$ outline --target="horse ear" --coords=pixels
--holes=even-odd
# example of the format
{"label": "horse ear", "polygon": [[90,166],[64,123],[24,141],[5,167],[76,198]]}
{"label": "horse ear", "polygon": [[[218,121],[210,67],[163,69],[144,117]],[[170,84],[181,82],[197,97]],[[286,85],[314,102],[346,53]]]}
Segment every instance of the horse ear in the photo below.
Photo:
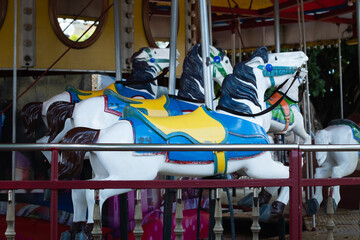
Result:
{"label": "horse ear", "polygon": [[260,65],[265,65],[264,61],[262,57],[257,56],[251,59],[247,62],[246,63],[247,66],[254,68],[258,67]]}

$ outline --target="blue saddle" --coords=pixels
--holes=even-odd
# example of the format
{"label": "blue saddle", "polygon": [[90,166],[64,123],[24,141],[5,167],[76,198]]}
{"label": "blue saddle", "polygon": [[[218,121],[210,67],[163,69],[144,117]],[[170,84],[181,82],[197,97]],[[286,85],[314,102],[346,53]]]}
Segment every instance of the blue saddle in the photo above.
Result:
{"label": "blue saddle", "polygon": [[[148,93],[139,90],[133,89],[126,87],[121,84],[112,84],[106,88],[114,91],[118,94],[128,98],[141,97],[145,99],[154,99],[154,97]],[[87,91],[79,90],[74,87],[70,86],[66,86],[66,90],[70,95],[72,104],[73,103],[77,103],[87,98],[101,95],[103,94],[102,90],[96,91]]]}
{"label": "blue saddle", "polygon": [[105,107],[104,111],[117,115],[121,117],[123,116],[123,110],[126,106],[130,107],[134,107],[138,109],[144,114],[158,117],[165,116],[174,116],[183,114],[181,110],[175,99],[171,99],[168,95],[164,95],[157,99],[134,99],[125,97],[116,93],[109,89],[104,91]]}
{"label": "blue saddle", "polygon": [[[149,117],[132,107],[125,107],[123,111],[123,117],[132,123],[134,130],[134,142],[140,144],[145,144],[149,143],[158,144],[188,144],[211,143],[234,144],[266,144],[270,142],[264,129],[260,126],[246,120],[207,110],[203,105],[193,112],[185,115],[176,116],[164,118]],[[167,156],[167,161],[181,164],[192,163],[202,164],[215,163],[215,167],[214,174],[226,172],[226,164],[228,160],[239,160],[255,156],[261,153],[261,151],[230,151],[221,153],[209,151],[170,151]],[[219,163],[219,155],[225,162],[225,166],[221,172],[216,167],[224,163]],[[138,153],[150,154],[144,152]]]}

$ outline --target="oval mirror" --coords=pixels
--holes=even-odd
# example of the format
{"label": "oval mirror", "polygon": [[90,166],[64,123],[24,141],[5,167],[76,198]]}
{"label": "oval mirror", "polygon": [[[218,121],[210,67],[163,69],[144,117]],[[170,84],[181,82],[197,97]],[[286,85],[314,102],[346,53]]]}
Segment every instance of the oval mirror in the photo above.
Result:
{"label": "oval mirror", "polygon": [[[168,47],[170,42],[171,26],[171,0],[166,1],[150,0],[143,0],[142,9],[143,24],[145,33],[148,43],[150,47],[164,48]],[[177,28],[180,26],[178,24]]]}
{"label": "oval mirror", "polygon": [[7,8],[7,0],[0,0],[0,30],[4,22],[6,16]]}
{"label": "oval mirror", "polygon": [[[105,25],[107,18],[107,12],[101,16],[108,6],[108,0],[49,0],[49,12],[51,25],[58,38],[66,45],[73,48],[84,48],[89,46],[95,42],[99,37]],[[81,40],[77,41],[80,36]]]}

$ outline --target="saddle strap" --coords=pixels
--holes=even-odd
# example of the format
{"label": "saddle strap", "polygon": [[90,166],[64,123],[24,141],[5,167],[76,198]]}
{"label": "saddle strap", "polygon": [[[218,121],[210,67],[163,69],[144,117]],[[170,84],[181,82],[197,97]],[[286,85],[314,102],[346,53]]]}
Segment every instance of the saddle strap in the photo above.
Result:
{"label": "saddle strap", "polygon": [[[288,128],[290,124],[290,116],[291,112],[289,104],[284,100],[286,99],[282,99],[282,101],[280,101],[280,105],[284,114],[285,122],[285,126],[281,133],[284,133]],[[269,103],[271,103],[271,105],[273,105],[282,97],[280,93],[279,92],[275,92],[272,97],[268,99]]]}
{"label": "saddle strap", "polygon": [[219,174],[226,174],[227,170],[227,160],[226,153],[223,151],[214,151],[214,175]]}

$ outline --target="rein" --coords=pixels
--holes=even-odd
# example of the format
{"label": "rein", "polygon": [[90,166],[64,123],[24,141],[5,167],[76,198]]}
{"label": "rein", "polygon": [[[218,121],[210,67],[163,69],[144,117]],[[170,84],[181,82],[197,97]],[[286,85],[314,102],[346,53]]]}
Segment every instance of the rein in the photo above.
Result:
{"label": "rein", "polygon": [[125,86],[134,85],[140,85],[153,82],[156,80],[163,79],[165,75],[169,72],[169,68],[167,67],[168,68],[164,68],[161,74],[160,74],[154,78],[148,80],[136,81],[115,81],[115,84],[121,84]]}
{"label": "rein", "polygon": [[[216,110],[224,110],[228,112],[232,113],[236,115],[247,117],[254,117],[258,116],[263,115],[271,111],[280,104],[280,103],[285,97],[287,93],[297,78],[298,78],[301,71],[301,67],[299,67],[296,71],[296,73],[289,87],[279,100],[274,104],[268,108],[258,113],[252,114],[247,114],[241,113],[225,107],[219,106],[217,106]],[[288,80],[288,79],[282,84],[281,85],[285,84]]]}

